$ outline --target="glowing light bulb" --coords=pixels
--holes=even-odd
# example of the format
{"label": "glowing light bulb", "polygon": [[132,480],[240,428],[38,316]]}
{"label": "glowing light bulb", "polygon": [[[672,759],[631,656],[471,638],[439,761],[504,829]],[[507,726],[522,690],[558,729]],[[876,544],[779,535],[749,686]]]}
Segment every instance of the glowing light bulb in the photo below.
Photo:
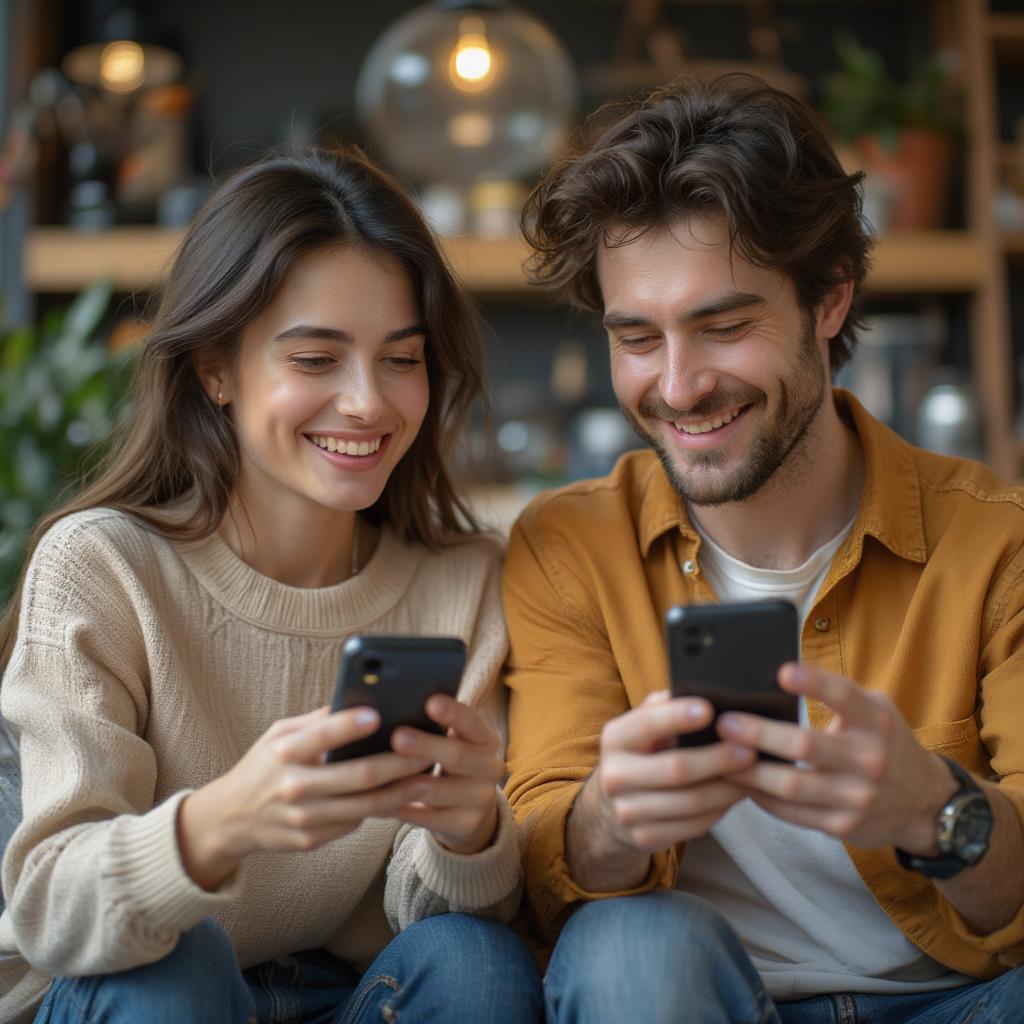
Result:
{"label": "glowing light bulb", "polygon": [[456,87],[464,91],[478,91],[487,87],[493,79],[495,68],[495,62],[484,29],[483,19],[477,16],[467,16],[459,22],[459,36],[450,61],[450,76]]}
{"label": "glowing light bulb", "polygon": [[468,37],[461,40],[454,59],[456,73],[462,79],[469,82],[478,82],[487,76],[492,64],[490,52],[483,37]]}
{"label": "glowing light bulb", "polygon": [[100,54],[100,77],[103,85],[112,92],[125,93],[132,92],[143,84],[145,77],[145,57],[141,46],[133,41],[123,40],[106,44]]}

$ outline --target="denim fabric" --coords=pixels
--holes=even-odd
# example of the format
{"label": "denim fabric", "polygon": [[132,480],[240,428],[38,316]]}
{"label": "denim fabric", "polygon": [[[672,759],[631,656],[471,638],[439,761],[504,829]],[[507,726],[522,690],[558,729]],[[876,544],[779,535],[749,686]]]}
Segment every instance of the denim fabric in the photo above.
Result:
{"label": "denim fabric", "polygon": [[635,1021],[647,1024],[1019,1024],[1024,1021],[1024,968],[1017,968],[994,980],[941,991],[908,995],[841,994],[773,1004],[739,940],[725,920],[709,903],[689,894],[671,890],[587,903],[573,914],[561,933],[544,980],[548,1024],[622,1024]]}
{"label": "denim fabric", "polygon": [[781,1024],[1016,1024],[1024,1020],[1024,968],[1016,968],[996,979],[941,991],[907,995],[878,995],[848,994],[812,998],[793,1002],[776,1004]]}
{"label": "denim fabric", "polygon": [[680,891],[666,890],[641,895],[613,898],[585,904],[570,917],[556,945],[544,983],[548,1024],[666,1024],[720,1022],[735,1024],[764,1024],[778,1021],[761,980],[726,920],[708,902]]}
{"label": "denim fabric", "polygon": [[[21,818],[21,787],[20,764],[17,750],[9,736],[1,719],[0,722],[0,860],[9,840]],[[2,890],[0,890],[0,913],[5,905]]]}
{"label": "denim fabric", "polygon": [[231,1024],[258,1021],[262,1024],[364,1024],[385,1021],[434,1021],[455,1024],[533,1024],[541,1019],[542,1003],[539,974],[527,946],[503,925],[466,915],[449,914],[428,918],[407,928],[386,947],[362,977],[322,949],[282,957],[241,972],[225,933],[209,920],[184,933],[174,951],[158,963],[117,974],[80,979],[59,979],[53,984],[36,1017],[36,1024],[182,1024]]}

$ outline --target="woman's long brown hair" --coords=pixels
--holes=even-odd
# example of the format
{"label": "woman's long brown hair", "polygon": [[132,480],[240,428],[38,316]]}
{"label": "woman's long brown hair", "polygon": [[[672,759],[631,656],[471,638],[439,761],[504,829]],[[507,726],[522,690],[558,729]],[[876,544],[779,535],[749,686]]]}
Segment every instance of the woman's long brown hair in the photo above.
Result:
{"label": "woman's long brown hair", "polygon": [[[478,528],[453,486],[446,461],[469,406],[483,396],[482,355],[477,311],[456,282],[421,215],[406,193],[356,149],[266,159],[241,171],[222,186],[198,213],[175,257],[136,370],[130,408],[94,478],[74,498],[41,518],[30,538],[19,582],[0,622],[0,671],[5,667],[13,650],[27,565],[42,536],[61,517],[102,506],[126,512],[167,536],[197,540],[214,533],[226,513],[241,465],[233,423],[207,398],[193,365],[200,352],[230,362],[246,326],[270,304],[296,260],[308,252],[332,246],[353,246],[398,260],[410,274],[427,330],[426,361],[430,393],[429,408],[417,437],[392,474],[379,500],[363,515],[392,524],[405,539],[437,549],[449,538]],[[188,498],[189,516],[170,518],[160,513]]]}

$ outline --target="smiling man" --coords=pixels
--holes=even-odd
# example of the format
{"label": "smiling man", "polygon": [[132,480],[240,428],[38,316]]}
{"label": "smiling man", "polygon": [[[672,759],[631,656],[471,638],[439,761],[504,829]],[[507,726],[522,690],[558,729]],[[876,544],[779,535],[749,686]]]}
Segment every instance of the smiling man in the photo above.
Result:
{"label": "smiling man", "polygon": [[[860,221],[859,177],[844,173],[816,116],[803,104],[744,75],[707,84],[681,83],[613,113],[598,136],[551,170],[532,195],[526,217],[536,277],[604,318],[616,395],[627,419],[652,450],[627,454],[609,476],[543,495],[520,517],[510,540],[504,594],[511,638],[509,796],[522,826],[532,918],[555,947],[546,981],[549,1021],[979,1022],[1018,1019],[1024,990],[1024,495],[977,464],[922,452],[903,442],[830,382],[856,343],[855,299],[866,274],[870,241]],[[716,720],[718,743],[677,748],[676,737],[708,727],[713,711],[702,699],[669,698],[663,620],[671,605],[785,597],[799,609],[801,661],[780,671],[779,685],[799,698],[800,726],[733,712]]]}

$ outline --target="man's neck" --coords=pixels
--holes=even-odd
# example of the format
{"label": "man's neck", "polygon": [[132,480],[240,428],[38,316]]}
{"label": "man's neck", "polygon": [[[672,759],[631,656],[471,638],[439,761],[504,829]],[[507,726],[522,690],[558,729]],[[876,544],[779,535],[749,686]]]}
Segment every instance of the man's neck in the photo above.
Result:
{"label": "man's neck", "polygon": [[802,565],[818,548],[837,535],[853,516],[860,501],[864,476],[863,449],[855,433],[842,422],[831,399],[825,401],[813,424],[789,459],[756,494],[747,500],[715,506],[689,506],[689,515],[717,545],[745,564],[763,568],[792,569]]}

